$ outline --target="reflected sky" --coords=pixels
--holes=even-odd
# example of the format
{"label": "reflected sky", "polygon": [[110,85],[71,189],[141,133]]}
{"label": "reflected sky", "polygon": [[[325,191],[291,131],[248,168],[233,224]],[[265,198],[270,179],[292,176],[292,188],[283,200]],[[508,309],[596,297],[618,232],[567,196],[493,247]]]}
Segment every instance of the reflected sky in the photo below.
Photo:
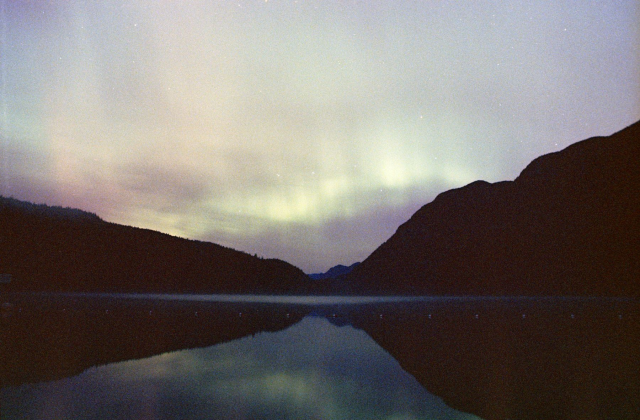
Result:
{"label": "reflected sky", "polygon": [[349,326],[336,327],[323,318],[308,317],[289,329],[276,333],[264,333],[208,348],[173,352],[142,360],[119,363],[92,369],[76,377],[53,382],[2,389],[0,393],[3,419],[36,419],[64,418],[87,419],[140,418],[293,419],[478,419],[473,416],[450,409],[438,398],[430,394],[389,355],[366,334]]}

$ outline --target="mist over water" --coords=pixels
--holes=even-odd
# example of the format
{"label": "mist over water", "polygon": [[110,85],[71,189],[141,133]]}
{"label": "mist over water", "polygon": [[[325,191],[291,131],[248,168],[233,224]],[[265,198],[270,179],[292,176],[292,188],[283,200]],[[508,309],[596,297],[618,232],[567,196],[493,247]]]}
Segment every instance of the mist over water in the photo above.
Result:
{"label": "mist over water", "polygon": [[619,302],[633,302],[634,298],[622,297],[548,296],[531,297],[527,296],[513,296],[509,297],[499,296],[377,296],[343,296],[331,295],[323,296],[301,295],[227,294],[150,294],[136,293],[36,293],[32,295],[87,298],[152,300],[173,301],[245,303],[264,303],[302,305],[354,305],[363,304],[415,302],[430,303],[436,304],[441,303],[490,302],[598,302],[606,303]]}

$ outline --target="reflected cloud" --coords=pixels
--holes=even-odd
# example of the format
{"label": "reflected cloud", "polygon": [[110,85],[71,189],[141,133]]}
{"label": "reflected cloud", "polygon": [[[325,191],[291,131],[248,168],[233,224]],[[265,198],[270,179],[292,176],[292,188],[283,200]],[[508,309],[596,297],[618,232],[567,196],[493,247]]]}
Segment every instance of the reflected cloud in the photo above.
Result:
{"label": "reflected cloud", "polygon": [[[41,413],[51,413],[55,401],[63,415],[86,418],[99,418],[105,406],[113,413],[134,415],[148,410],[165,418],[195,419],[204,416],[217,418],[348,419],[470,419],[474,417],[450,409],[438,398],[425,391],[416,380],[401,369],[398,363],[363,332],[348,326],[336,327],[323,318],[307,317],[297,324],[279,333],[264,332],[207,348],[171,352],[145,359],[114,364],[92,369],[79,376],[58,381],[3,389],[0,393],[8,413],[29,413],[28,405],[41,407]],[[63,394],[68,395],[65,400],[58,399]]]}
{"label": "reflected cloud", "polygon": [[454,410],[464,410],[487,419],[594,418],[636,418],[640,381],[637,370],[639,330],[638,305],[634,299],[562,298],[350,298],[326,300],[301,297],[228,296],[49,295],[32,307],[25,304],[31,301],[23,295],[1,320],[0,401],[6,418],[115,418],[201,418],[440,419],[479,419],[473,415]]}

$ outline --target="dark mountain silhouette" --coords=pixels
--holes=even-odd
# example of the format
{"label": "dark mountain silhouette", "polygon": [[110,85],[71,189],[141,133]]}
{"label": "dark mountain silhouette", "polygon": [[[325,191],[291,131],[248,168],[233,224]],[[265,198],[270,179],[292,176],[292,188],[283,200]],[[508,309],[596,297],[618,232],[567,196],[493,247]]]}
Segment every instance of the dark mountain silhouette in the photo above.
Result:
{"label": "dark mountain silhouette", "polygon": [[321,280],[335,278],[346,274],[352,271],[356,267],[361,263],[357,262],[349,266],[341,265],[340,264],[333,267],[324,273],[316,273],[307,275],[312,279],[315,280]]}
{"label": "dark mountain silhouette", "polygon": [[539,157],[529,164],[514,181],[491,183],[478,181],[461,188],[442,193],[418,211],[351,273],[345,277],[358,292],[452,295],[577,295],[640,296],[640,211],[640,122],[608,137],[595,137],[574,144],[561,151]]}
{"label": "dark mountain silhouette", "polygon": [[272,259],[263,259],[211,243],[184,239],[153,231],[105,222],[96,215],[78,210],[27,203],[9,198],[0,197],[0,273],[12,274],[12,282],[1,286],[8,291],[88,291],[186,293],[288,293],[302,290],[309,281],[308,277],[299,269],[283,261]]}

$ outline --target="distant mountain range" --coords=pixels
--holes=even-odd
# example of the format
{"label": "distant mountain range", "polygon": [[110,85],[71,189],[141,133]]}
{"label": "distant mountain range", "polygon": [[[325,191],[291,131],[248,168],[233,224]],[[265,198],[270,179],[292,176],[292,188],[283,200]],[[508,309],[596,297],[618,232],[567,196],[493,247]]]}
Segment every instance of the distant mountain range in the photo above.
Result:
{"label": "distant mountain range", "polygon": [[422,207],[385,242],[345,278],[352,290],[383,294],[391,293],[445,295],[571,295],[640,296],[640,122],[608,137],[596,137],[578,142],[561,151],[545,155],[532,161],[514,181],[491,183],[480,181],[438,195],[434,201]]}
{"label": "distant mountain range", "polygon": [[461,188],[444,192],[419,210],[363,262],[347,267],[340,264],[325,273],[308,275],[284,261],[260,258],[215,244],[179,238],[153,231],[104,222],[97,215],[79,210],[41,205],[0,197],[0,274],[11,274],[13,282],[1,285],[2,290],[145,292],[164,293],[257,293],[484,295],[549,295],[640,296],[640,122],[608,137],[596,137],[576,143],[561,151],[539,157],[529,164],[515,180],[493,183],[477,181]]}
{"label": "distant mountain range", "polygon": [[337,265],[331,268],[327,271],[323,273],[316,273],[307,275],[314,280],[319,280],[332,279],[346,274],[352,271],[356,267],[361,263],[357,262],[349,266],[341,265]]}
{"label": "distant mountain range", "polygon": [[300,293],[310,281],[301,270],[283,261],[272,259],[264,259],[211,243],[184,239],[145,229],[124,226],[103,221],[97,215],[74,209],[37,205],[0,196],[0,273],[12,275],[11,283],[2,285],[2,290],[31,291],[142,292],[167,293]]}

